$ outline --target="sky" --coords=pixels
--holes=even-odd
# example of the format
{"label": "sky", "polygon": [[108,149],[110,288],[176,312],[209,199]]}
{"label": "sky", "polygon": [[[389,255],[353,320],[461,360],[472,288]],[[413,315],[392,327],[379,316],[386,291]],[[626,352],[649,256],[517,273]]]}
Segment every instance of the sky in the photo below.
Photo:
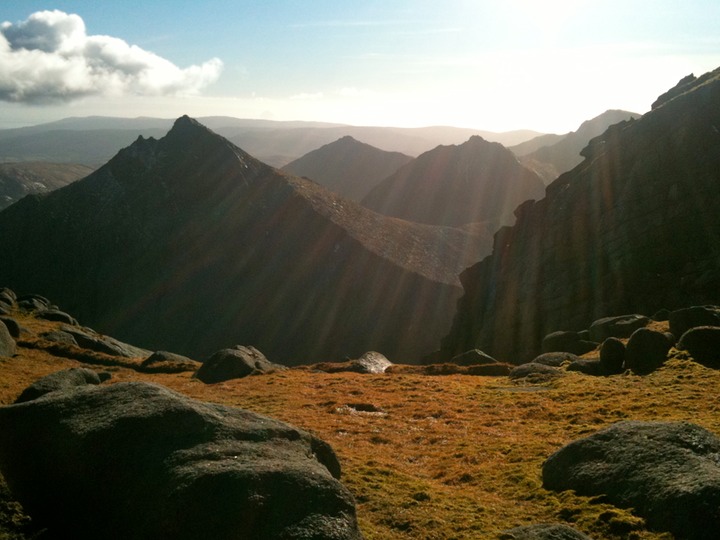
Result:
{"label": "sky", "polygon": [[494,131],[522,129],[564,134],[609,108],[642,113],[648,111],[653,100],[690,72],[699,75],[720,66],[720,2],[716,0],[330,0],[141,0],[80,0],[72,1],[0,0],[0,129],[37,124],[72,116],[175,117],[182,115],[316,121],[366,125],[413,127],[447,125]]}

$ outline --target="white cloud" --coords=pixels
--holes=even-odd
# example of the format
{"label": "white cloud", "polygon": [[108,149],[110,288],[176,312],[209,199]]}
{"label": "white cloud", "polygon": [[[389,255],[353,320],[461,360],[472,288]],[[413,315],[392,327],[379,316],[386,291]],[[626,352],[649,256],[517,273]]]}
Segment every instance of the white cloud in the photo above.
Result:
{"label": "white cloud", "polygon": [[114,37],[99,35],[87,35],[85,25],[80,16],[55,10],[35,12],[25,21],[15,24],[5,22],[0,25],[0,100],[4,101],[36,104],[68,102],[86,96],[157,95],[195,95],[202,89],[217,80],[224,64],[216,57],[198,65],[182,68],[153,53]]}

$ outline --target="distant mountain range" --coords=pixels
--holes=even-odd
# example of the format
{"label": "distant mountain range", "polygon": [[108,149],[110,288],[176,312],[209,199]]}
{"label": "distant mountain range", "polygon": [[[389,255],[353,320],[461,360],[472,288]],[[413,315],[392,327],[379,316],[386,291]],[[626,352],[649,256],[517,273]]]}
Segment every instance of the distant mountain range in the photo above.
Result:
{"label": "distant mountain range", "polygon": [[521,165],[513,154],[499,143],[490,143],[477,135],[459,145],[440,146],[423,154],[400,169],[373,189],[361,202],[364,206],[383,214],[422,223],[455,227],[475,223],[486,223],[491,235],[501,225],[514,223],[514,210],[521,203],[529,199],[541,199],[544,195],[544,184],[536,174]]}
{"label": "distant mountain range", "polygon": [[582,152],[584,161],[548,186],[544,200],[525,203],[517,209],[517,223],[496,233],[493,254],[460,275],[465,288],[451,332],[442,342],[446,359],[467,349],[479,348],[499,359],[516,363],[532,359],[538,352],[544,335],[559,330],[587,329],[596,318],[637,312],[651,317],[657,310],[720,303],[720,196],[720,69],[700,77],[688,76],[653,104],[653,109],[638,119],[619,122],[592,140]]}
{"label": "distant mountain range", "polygon": [[192,119],[183,116],[161,140],[140,138],[88,177],[46,195],[30,195],[0,213],[0,250],[5,254],[0,269],[0,282],[20,292],[29,291],[46,295],[79,318],[82,323],[147,348],[174,350],[201,359],[218,349],[238,344],[255,346],[274,362],[301,363],[356,357],[368,350],[377,350],[398,361],[418,362],[448,330],[460,293],[459,272],[479,258],[477,235],[470,231],[424,225],[381,216],[312,182],[274,170]]}
{"label": "distant mountain range", "polygon": [[550,183],[561,174],[570,170],[582,162],[581,152],[593,138],[599,136],[610,126],[622,121],[640,118],[640,114],[619,110],[609,110],[594,118],[583,122],[577,131],[571,132],[564,135],[542,135],[509,148],[520,158],[522,163],[542,177],[546,183]]}
{"label": "distant mountain range", "polygon": [[78,179],[86,176],[91,173],[94,169],[83,165],[64,163],[26,162],[22,163],[0,163],[0,210],[29,194],[49,192],[69,184]]}
{"label": "distant mountain range", "polygon": [[375,186],[414,158],[398,152],[388,152],[358,141],[349,135],[337,140],[309,153],[285,166],[283,170],[297,176],[308,177],[342,196],[359,202]]}
{"label": "distant mountain range", "polygon": [[[457,144],[476,134],[508,146],[517,144],[540,134],[529,130],[521,130],[499,133],[462,128],[446,127],[405,128],[358,126],[310,122],[285,122],[218,117],[207,117],[198,119],[204,124],[259,159],[273,166],[280,167],[322,146],[348,135],[383,150],[403,153],[414,156],[442,144]],[[129,145],[140,135],[144,137],[161,137],[173,125],[173,119],[143,118],[88,117],[84,118],[68,118],[55,122],[28,127],[0,130],[0,162],[15,161],[40,161],[81,163],[95,168],[110,159],[119,148]]]}

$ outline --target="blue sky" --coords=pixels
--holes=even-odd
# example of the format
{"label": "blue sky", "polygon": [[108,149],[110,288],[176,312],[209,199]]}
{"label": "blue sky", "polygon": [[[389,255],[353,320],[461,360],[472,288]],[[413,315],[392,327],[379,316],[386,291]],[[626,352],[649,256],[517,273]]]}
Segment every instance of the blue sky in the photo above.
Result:
{"label": "blue sky", "polygon": [[[366,125],[452,125],[499,131],[526,128],[549,132],[566,132],[607,109],[618,108],[644,113],[658,95],[691,71],[697,75],[720,66],[720,3],[716,0],[545,0],[486,0],[282,1],[176,0],[54,1],[17,0],[0,5],[5,46],[0,64],[0,128],[84,115],[136,116],[223,115],[250,118],[329,121]],[[74,47],[59,44],[57,52],[39,38],[50,29],[66,28]],[[54,10],[79,16],[68,20],[59,15],[44,18],[39,26],[27,23],[33,13]]]}

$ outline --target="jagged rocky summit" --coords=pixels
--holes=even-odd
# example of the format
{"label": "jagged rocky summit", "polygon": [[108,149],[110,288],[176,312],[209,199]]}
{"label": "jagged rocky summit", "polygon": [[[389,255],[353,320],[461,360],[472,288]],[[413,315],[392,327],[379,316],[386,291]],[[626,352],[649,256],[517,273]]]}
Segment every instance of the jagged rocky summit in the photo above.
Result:
{"label": "jagged rocky summit", "polygon": [[0,282],[18,291],[34,291],[54,299],[82,322],[102,332],[152,350],[171,350],[200,359],[217,350],[239,344],[257,347],[273,362],[296,363],[335,360],[374,349],[398,361],[419,361],[448,330],[460,291],[458,272],[479,258],[476,235],[466,231],[416,224],[381,216],[334,194],[310,181],[288,175],[260,162],[186,115],[161,140],[141,137],[90,176],[52,193],[27,197],[0,213],[0,248],[6,255],[0,268]]}
{"label": "jagged rocky summit", "polygon": [[452,330],[442,343],[442,353],[448,358],[467,349],[479,348],[497,358],[518,363],[537,356],[543,336],[558,329],[580,330],[601,317],[630,313],[652,314],[661,308],[674,309],[694,305],[717,304],[720,297],[720,196],[720,69],[693,80],[685,80],[642,118],[614,125],[584,148],[585,161],[548,186],[544,200],[523,203],[516,211],[517,223],[495,233],[493,254],[461,274],[465,294],[459,304]]}

